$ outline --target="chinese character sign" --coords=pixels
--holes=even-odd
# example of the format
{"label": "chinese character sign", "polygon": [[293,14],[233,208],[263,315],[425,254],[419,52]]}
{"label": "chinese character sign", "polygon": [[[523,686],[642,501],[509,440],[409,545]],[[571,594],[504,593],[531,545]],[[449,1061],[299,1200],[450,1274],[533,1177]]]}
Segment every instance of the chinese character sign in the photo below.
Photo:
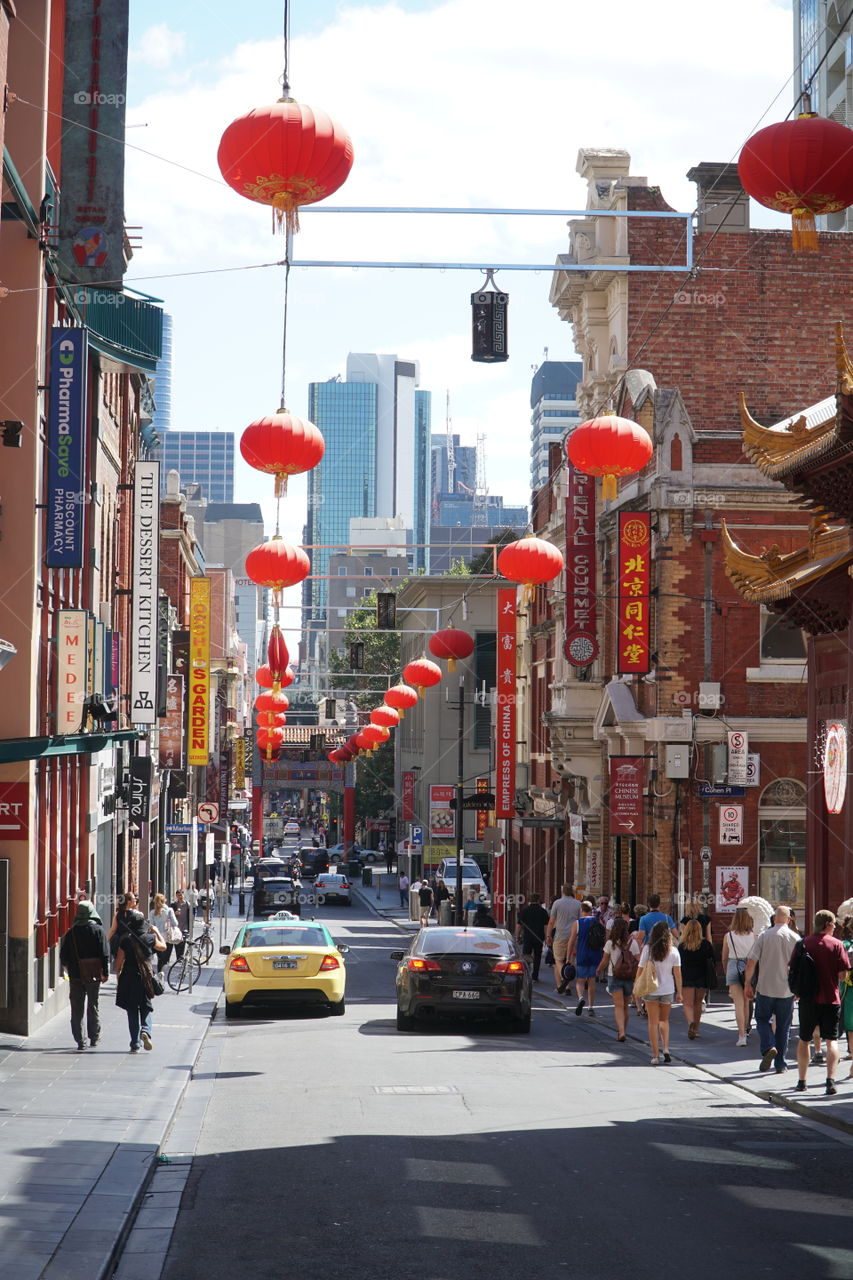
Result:
{"label": "chinese character sign", "polygon": [[401,777],[401,821],[412,821],[415,815],[414,806],[414,771],[403,771]]}
{"label": "chinese character sign", "polygon": [[621,512],[619,516],[617,642],[617,669],[619,673],[644,674],[650,670],[650,629],[651,541],[650,514],[646,512]]}
{"label": "chinese character sign", "polygon": [[564,652],[568,661],[576,667],[586,667],[597,658],[595,535],[595,478],[578,471],[568,463],[568,490],[566,504],[566,633]]}
{"label": "chinese character sign", "polygon": [[517,614],[516,591],[515,587],[509,589],[499,589],[497,593],[497,657],[496,668],[497,690],[496,773],[496,818],[511,818],[515,816],[516,716],[516,620]]}
{"label": "chinese character sign", "polygon": [[[477,841],[482,841],[486,828],[489,824],[489,810],[477,810],[476,815],[476,837]],[[475,790],[479,793],[488,793],[490,789],[490,781],[488,777],[479,777],[476,779]]]}

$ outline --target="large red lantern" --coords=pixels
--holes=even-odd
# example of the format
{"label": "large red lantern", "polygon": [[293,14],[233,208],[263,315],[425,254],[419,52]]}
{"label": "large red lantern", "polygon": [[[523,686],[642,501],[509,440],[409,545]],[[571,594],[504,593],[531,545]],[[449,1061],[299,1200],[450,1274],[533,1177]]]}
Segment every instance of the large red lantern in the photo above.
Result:
{"label": "large red lantern", "polygon": [[566,452],[569,460],[574,467],[585,474],[603,477],[602,499],[611,500],[617,497],[617,477],[638,473],[652,458],[653,446],[649,434],[637,422],[608,413],[587,421],[576,427],[566,441]]}
{"label": "large red lantern", "polygon": [[289,698],[282,692],[269,692],[260,694],[255,698],[254,705],[255,709],[260,712],[271,712],[275,714],[281,714],[286,712],[289,707]]}
{"label": "large red lantern", "polygon": [[371,750],[374,744],[370,736],[365,736],[365,730],[362,730],[355,735],[355,741],[356,745],[360,751]]}
{"label": "large red lantern", "polygon": [[744,144],[738,163],[738,172],[744,190],[765,207],[791,214],[794,251],[813,251],[819,248],[814,216],[840,211],[853,203],[853,131],[840,124],[807,111],[794,120],[773,124],[757,132]]}
{"label": "large red lantern", "polygon": [[263,664],[256,669],[255,675],[255,679],[259,686],[266,689],[272,689],[274,681],[270,668],[267,664]]}
{"label": "large red lantern", "polygon": [[302,548],[287,543],[277,534],[269,541],[263,543],[251,550],[246,557],[245,564],[247,576],[258,585],[273,589],[273,606],[281,606],[281,591],[302,582],[310,571],[310,560]]}
{"label": "large red lantern", "polygon": [[397,711],[392,707],[383,703],[378,707],[371,711],[370,718],[371,723],[390,729],[396,727],[399,723],[400,717]]}
{"label": "large red lantern", "polygon": [[268,711],[262,711],[257,713],[256,718],[256,722],[259,727],[268,728],[283,727],[286,723],[287,718],[285,714]]}
{"label": "large red lantern", "polygon": [[563,557],[560,551],[549,542],[535,537],[526,537],[503,546],[497,558],[497,568],[499,573],[511,582],[523,583],[525,588],[524,599],[532,599],[536,586],[552,580],[563,570]]}
{"label": "large red lantern", "polygon": [[404,681],[416,687],[418,694],[422,696],[426,688],[436,685],[442,678],[442,673],[440,668],[424,656],[409,663],[403,670]]}
{"label": "large red lantern", "polygon": [[256,732],[256,743],[260,751],[265,754],[268,762],[272,757],[272,752],[280,749],[284,739],[284,730],[278,726],[273,728],[258,728]]}
{"label": "large red lantern", "polygon": [[365,726],[360,735],[371,747],[377,747],[389,739],[390,735],[389,729],[374,723]]}
{"label": "large red lantern", "polygon": [[292,668],[288,665],[282,674],[279,682],[282,688],[286,688],[292,684],[295,678]]}
{"label": "large red lantern", "polygon": [[434,634],[430,639],[428,645],[430,651],[436,658],[448,660],[448,671],[452,673],[456,668],[456,662],[470,657],[474,649],[474,640],[471,635],[454,627],[450,627]]}
{"label": "large red lantern", "polygon": [[285,496],[288,476],[312,470],[322,459],[325,449],[323,436],[314,424],[282,409],[277,412],[255,420],[246,427],[240,439],[240,452],[246,462],[259,471],[275,475],[275,496]]}
{"label": "large red lantern", "polygon": [[285,223],[287,232],[298,231],[298,207],[324,199],[338,189],[347,178],[353,163],[352,143],[346,131],[326,114],[284,98],[271,105],[253,109],[230,124],[222,135],[217,157],[221,173],[229,186],[246,198],[272,207],[277,225]]}
{"label": "large red lantern", "polygon": [[403,683],[398,683],[387,690],[384,696],[384,702],[398,711],[400,720],[404,718],[405,710],[415,705],[418,700],[418,694],[416,690]]}

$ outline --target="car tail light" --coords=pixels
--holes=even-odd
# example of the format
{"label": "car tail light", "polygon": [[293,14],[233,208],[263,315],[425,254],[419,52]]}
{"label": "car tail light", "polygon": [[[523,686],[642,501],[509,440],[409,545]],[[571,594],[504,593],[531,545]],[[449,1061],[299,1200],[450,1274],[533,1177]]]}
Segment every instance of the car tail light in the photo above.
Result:
{"label": "car tail light", "polygon": [[419,957],[409,957],[406,963],[409,970],[414,972],[435,971],[441,971],[441,965],[435,961],[431,959]]}
{"label": "car tail light", "polygon": [[319,967],[319,971],[327,971],[337,969],[340,967],[340,963],[336,956],[330,955],[326,955],[323,959]]}
{"label": "car tail light", "polygon": [[523,972],[525,965],[521,960],[514,959],[501,961],[495,964],[493,971],[497,973],[514,974]]}
{"label": "car tail light", "polygon": [[250,967],[245,957],[237,955],[232,957],[229,963],[229,968],[234,971],[239,972],[250,972]]}
{"label": "car tail light", "polygon": [[343,881],[341,885],[341,888],[346,889],[350,889],[351,886],[350,886],[349,882]]}

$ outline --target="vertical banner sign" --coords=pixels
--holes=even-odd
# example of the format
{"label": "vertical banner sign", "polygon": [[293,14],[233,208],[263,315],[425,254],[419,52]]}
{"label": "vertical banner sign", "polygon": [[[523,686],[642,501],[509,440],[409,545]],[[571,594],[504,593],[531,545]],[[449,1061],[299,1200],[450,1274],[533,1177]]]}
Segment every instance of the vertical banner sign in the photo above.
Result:
{"label": "vertical banner sign", "polygon": [[[475,833],[477,841],[482,841],[487,827],[489,824],[489,810],[476,810],[476,828]],[[488,793],[490,789],[490,779],[487,777],[477,777],[475,785],[475,790],[479,793]]]}
{"label": "vertical banner sign", "polygon": [[230,775],[230,754],[227,748],[221,747],[219,753],[219,797],[220,813],[224,822],[229,805],[231,780]]}
{"label": "vertical banner sign", "polygon": [[83,564],[83,520],[87,495],[84,481],[87,363],[87,335],[85,329],[53,328],[51,337],[50,380],[48,407],[47,510],[46,563],[49,567],[80,568]]}
{"label": "vertical banner sign", "polygon": [[643,785],[644,760],[642,756],[611,756],[610,761],[610,836],[636,836],[643,833],[644,800]]}
{"label": "vertical banner sign", "polygon": [[64,279],[78,283],[119,286],[124,272],[123,242],[124,196],[124,149],[129,0],[75,0],[66,20],[63,55],[65,73],[62,106],[62,197],[59,214],[59,254]]}
{"label": "vertical banner sign", "polygon": [[414,772],[410,771],[403,771],[401,777],[401,821],[412,821],[415,815],[414,808]]}
{"label": "vertical banner sign", "polygon": [[748,734],[740,731],[730,731],[727,736],[728,742],[728,774],[727,778],[729,785],[746,786],[748,781],[749,752],[748,745]]}
{"label": "vertical banner sign", "polygon": [[119,632],[113,632],[111,640],[111,656],[110,664],[111,670],[112,692],[117,695],[120,691],[121,679],[121,663],[122,637]]}
{"label": "vertical banner sign", "polygon": [[59,610],[57,615],[56,666],[56,731],[58,735],[75,734],[80,731],[83,703],[86,696],[88,617],[86,610]]}
{"label": "vertical banner sign", "polygon": [[185,683],[183,675],[169,675],[166,682],[166,716],[160,721],[159,742],[159,765],[161,769],[180,770],[184,768],[184,709]]}
{"label": "vertical banner sign", "polygon": [[238,792],[245,790],[246,780],[246,774],[245,765],[246,763],[245,738],[238,738],[235,742],[235,788]]}
{"label": "vertical banner sign", "polygon": [[452,841],[455,836],[455,813],[450,806],[455,794],[455,788],[451,785],[431,784],[429,793],[430,813],[430,835],[438,841]]}
{"label": "vertical banner sign", "polygon": [[189,739],[188,762],[189,766],[206,766],[208,762],[208,735],[210,700],[210,580],[205,577],[193,577],[190,586],[190,645],[189,649],[190,677],[188,704],[189,726]]}
{"label": "vertical banner sign", "polygon": [[517,604],[516,587],[497,590],[497,649],[496,668],[497,690],[496,771],[496,818],[511,818],[515,816],[516,718],[516,648]]}
{"label": "vertical banner sign", "polygon": [[576,667],[586,667],[594,661],[598,654],[596,596],[595,523],[595,478],[576,470],[571,464],[567,464],[568,476],[568,489],[566,503],[566,630],[564,653],[567,660]]}
{"label": "vertical banner sign", "polygon": [[150,800],[152,773],[152,761],[150,757],[135,756],[130,761],[130,785],[129,816],[131,823],[137,826],[144,822],[148,822],[150,817]]}
{"label": "vertical banner sign", "polygon": [[131,633],[131,722],[138,724],[154,725],[157,721],[157,657],[159,534],[159,477],[160,463],[156,461],[137,461],[134,470],[133,545],[133,587]]}
{"label": "vertical banner sign", "polygon": [[619,517],[617,643],[617,671],[624,674],[647,674],[650,668],[650,642],[649,595],[651,582],[650,565],[651,537],[649,512],[620,512]]}

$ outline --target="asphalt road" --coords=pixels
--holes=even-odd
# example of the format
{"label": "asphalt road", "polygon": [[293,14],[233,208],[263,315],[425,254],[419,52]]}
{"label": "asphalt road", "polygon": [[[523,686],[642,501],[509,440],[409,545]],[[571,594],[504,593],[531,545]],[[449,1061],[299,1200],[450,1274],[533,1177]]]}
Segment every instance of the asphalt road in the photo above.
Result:
{"label": "asphalt road", "polygon": [[653,1068],[637,1046],[616,1044],[611,1031],[545,1006],[537,1007],[531,1036],[447,1024],[404,1035],[395,1031],[391,950],[402,946],[400,931],[357,904],[318,911],[338,940],[349,942],[347,1012],[343,1018],[301,1013],[213,1023],[206,1052],[209,1097],[165,1270],[165,1280],[287,1278],[298,1280],[468,1280],[495,1276],[640,1280],[679,1272],[690,1279],[853,1277],[853,1197],[850,1193],[851,1140],[822,1126],[781,1112],[684,1064]]}

